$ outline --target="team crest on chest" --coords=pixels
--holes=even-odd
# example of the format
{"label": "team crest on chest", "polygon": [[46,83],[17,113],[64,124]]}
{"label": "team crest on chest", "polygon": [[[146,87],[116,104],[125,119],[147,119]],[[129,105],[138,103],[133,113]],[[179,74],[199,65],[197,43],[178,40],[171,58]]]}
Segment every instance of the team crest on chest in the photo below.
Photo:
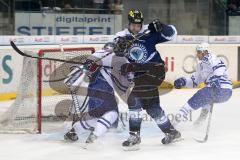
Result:
{"label": "team crest on chest", "polygon": [[129,49],[128,54],[130,59],[136,61],[134,62],[143,63],[146,61],[147,57],[147,51],[145,46],[139,43],[134,43]]}

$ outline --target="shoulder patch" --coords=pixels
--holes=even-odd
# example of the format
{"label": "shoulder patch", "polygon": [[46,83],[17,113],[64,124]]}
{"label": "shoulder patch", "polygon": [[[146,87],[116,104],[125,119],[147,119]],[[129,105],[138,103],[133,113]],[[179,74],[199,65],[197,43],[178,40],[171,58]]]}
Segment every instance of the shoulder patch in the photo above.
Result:
{"label": "shoulder patch", "polygon": [[208,59],[205,55],[202,60],[204,62],[208,62]]}
{"label": "shoulder patch", "polygon": [[209,63],[209,61],[211,58],[210,59],[210,54],[206,54],[202,59],[202,62],[205,63]]}

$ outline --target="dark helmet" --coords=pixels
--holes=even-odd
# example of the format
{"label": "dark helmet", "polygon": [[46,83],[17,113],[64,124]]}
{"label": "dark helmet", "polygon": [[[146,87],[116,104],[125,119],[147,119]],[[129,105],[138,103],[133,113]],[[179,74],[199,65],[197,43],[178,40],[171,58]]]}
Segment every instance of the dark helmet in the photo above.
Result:
{"label": "dark helmet", "polygon": [[143,15],[141,11],[137,10],[130,10],[128,16],[129,23],[133,23],[142,24],[143,22]]}

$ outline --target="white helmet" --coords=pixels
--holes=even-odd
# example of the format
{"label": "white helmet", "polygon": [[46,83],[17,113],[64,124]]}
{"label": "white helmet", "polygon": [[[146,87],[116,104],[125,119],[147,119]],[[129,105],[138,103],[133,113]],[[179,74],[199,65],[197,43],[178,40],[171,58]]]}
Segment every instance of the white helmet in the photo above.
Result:
{"label": "white helmet", "polygon": [[197,45],[196,47],[196,51],[203,51],[201,52],[205,51],[209,51],[209,44],[205,42],[202,43]]}

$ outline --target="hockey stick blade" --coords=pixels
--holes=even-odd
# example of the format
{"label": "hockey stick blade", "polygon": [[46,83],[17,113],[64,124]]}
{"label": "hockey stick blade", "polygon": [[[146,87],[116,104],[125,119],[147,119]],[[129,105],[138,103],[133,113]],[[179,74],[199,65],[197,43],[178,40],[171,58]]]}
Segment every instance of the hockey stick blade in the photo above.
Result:
{"label": "hockey stick blade", "polygon": [[207,142],[208,138],[208,135],[206,135],[203,140],[195,139],[194,137],[194,140],[200,143],[204,143]]}

